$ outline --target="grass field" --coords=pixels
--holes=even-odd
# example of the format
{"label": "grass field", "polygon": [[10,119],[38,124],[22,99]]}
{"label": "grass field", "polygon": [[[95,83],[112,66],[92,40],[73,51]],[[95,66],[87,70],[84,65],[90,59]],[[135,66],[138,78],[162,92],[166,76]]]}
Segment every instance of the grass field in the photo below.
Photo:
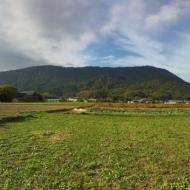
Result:
{"label": "grass field", "polygon": [[190,185],[190,113],[188,109],[120,109],[107,109],[93,108],[86,113],[80,114],[76,114],[69,112],[57,112],[51,113],[41,112],[23,113],[18,116],[4,118],[0,120],[0,189],[4,190],[29,189],[72,189],[100,189],[104,190],[109,189],[142,189],[187,190]]}

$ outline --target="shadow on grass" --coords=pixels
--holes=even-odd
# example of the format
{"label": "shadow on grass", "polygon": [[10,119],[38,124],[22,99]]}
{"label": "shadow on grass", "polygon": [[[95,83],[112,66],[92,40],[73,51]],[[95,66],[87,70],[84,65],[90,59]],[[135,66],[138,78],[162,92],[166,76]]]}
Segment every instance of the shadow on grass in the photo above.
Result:
{"label": "shadow on grass", "polygon": [[29,115],[23,115],[11,116],[0,118],[0,127],[4,127],[6,125],[4,124],[15,122],[21,122],[29,120],[35,118],[35,116],[31,114],[27,114]]}
{"label": "shadow on grass", "polygon": [[66,112],[70,111],[74,108],[62,108],[64,109],[51,110],[45,111],[43,112],[49,113],[53,113]]}

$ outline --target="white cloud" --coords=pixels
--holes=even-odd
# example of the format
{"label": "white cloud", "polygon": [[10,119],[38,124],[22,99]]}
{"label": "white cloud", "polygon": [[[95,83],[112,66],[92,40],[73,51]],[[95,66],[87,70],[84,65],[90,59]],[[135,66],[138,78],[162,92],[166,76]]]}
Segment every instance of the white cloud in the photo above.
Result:
{"label": "white cloud", "polygon": [[[172,43],[166,40],[163,41],[156,37],[160,35],[161,32],[163,38],[166,33],[170,32],[169,27],[174,25],[178,22],[183,22],[184,17],[186,17],[189,13],[187,11],[190,6],[190,1],[176,0],[167,5],[161,5],[158,10],[158,13],[152,12],[151,8],[153,5],[149,2],[142,0],[131,0],[119,5],[114,6],[112,9],[110,23],[109,21],[103,30],[104,34],[115,32],[119,33],[117,39],[122,47],[127,50],[135,52],[141,55],[140,57],[136,56],[127,56],[123,58],[114,59],[111,61],[112,65],[122,66],[149,65],[165,68],[173,72],[181,77],[186,80],[190,81],[190,77],[188,75],[190,69],[189,56],[189,52],[190,47],[187,38],[180,38],[181,31],[175,31],[177,35],[176,38],[171,40]],[[154,35],[151,34],[153,31]]]}
{"label": "white cloud", "polygon": [[159,30],[165,29],[165,27],[167,27],[171,26],[175,24],[184,16],[189,12],[190,6],[190,1],[184,0],[173,0],[175,1],[171,1],[171,3],[166,5],[163,5],[160,9],[158,13],[156,13],[148,15],[145,21],[145,29],[150,30],[154,29]]}
{"label": "white cloud", "polygon": [[[32,1],[28,0],[19,0],[15,1],[11,0],[6,0],[6,4],[5,1],[0,8],[1,16],[0,30],[1,38],[6,39],[7,43],[11,44],[12,48],[14,48],[22,54],[31,58],[35,60],[43,60],[48,63],[55,64],[59,64],[65,66],[80,66],[85,65],[86,60],[88,56],[80,53],[89,43],[95,40],[96,36],[96,31],[88,29],[89,25],[85,30],[81,32],[81,23],[76,24],[76,26],[71,24],[70,28],[66,28],[69,24],[73,22],[76,16],[80,17],[80,15],[76,15],[74,11],[70,10],[72,15],[68,19],[66,13],[64,16],[67,18],[62,18],[56,25],[52,25],[51,29],[51,23],[48,23],[50,26],[43,26],[43,24],[38,22],[38,18],[40,19],[40,14],[37,18],[29,12],[28,7]],[[66,3],[61,3],[61,1],[57,1],[58,5],[56,5],[57,7],[61,6],[60,12],[63,9],[65,4],[69,4],[74,5],[74,3],[70,1],[63,1]],[[58,38],[52,38],[44,33],[47,31],[50,31],[49,35],[58,35]],[[83,1],[83,5],[81,9],[89,8],[88,7],[87,1]],[[55,11],[51,13],[49,17],[55,16],[54,20],[58,19]],[[46,2],[52,2],[53,1],[37,1],[42,2],[41,7],[46,6]],[[93,15],[84,15],[84,21],[90,16],[95,16]],[[71,32],[74,28],[77,31]],[[75,32],[75,36],[70,34]],[[41,15],[45,20],[47,18]],[[71,6],[71,10],[75,7]],[[78,9],[79,13],[82,10]],[[47,7],[50,9],[53,7]],[[92,14],[89,11],[88,14]]]}

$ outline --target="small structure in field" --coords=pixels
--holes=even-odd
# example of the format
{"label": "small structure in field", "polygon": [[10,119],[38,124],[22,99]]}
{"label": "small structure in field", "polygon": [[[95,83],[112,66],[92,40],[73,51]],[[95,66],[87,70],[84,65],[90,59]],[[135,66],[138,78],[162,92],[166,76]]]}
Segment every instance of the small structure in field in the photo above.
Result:
{"label": "small structure in field", "polygon": [[72,112],[77,113],[83,113],[87,112],[87,110],[83,108],[74,108],[72,111]]}
{"label": "small structure in field", "polygon": [[44,101],[51,103],[61,102],[61,99],[57,98],[49,98]]}
{"label": "small structure in field", "polygon": [[69,102],[77,102],[78,100],[78,98],[71,98],[71,97],[66,100]]}
{"label": "small structure in field", "polygon": [[97,99],[93,98],[89,98],[88,100],[87,98],[87,102],[97,102]]}
{"label": "small structure in field", "polygon": [[188,101],[183,102],[186,104],[190,104],[190,101],[186,100]]}
{"label": "small structure in field", "polygon": [[176,104],[180,104],[185,102],[182,100],[167,100],[169,101],[165,102],[165,104],[171,104],[169,105]]}

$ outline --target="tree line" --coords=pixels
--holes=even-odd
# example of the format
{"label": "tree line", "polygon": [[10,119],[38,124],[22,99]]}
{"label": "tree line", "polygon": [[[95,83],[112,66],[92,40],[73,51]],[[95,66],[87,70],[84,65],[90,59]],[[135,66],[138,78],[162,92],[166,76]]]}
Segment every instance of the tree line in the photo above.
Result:
{"label": "tree line", "polygon": [[[27,90],[26,92],[19,92],[17,88],[13,86],[9,85],[0,85],[0,102],[12,102],[15,98],[15,101],[26,102],[35,102],[44,101],[44,97],[39,93],[31,91],[32,93],[33,94],[27,94]],[[30,91],[28,92],[30,93]]]}

